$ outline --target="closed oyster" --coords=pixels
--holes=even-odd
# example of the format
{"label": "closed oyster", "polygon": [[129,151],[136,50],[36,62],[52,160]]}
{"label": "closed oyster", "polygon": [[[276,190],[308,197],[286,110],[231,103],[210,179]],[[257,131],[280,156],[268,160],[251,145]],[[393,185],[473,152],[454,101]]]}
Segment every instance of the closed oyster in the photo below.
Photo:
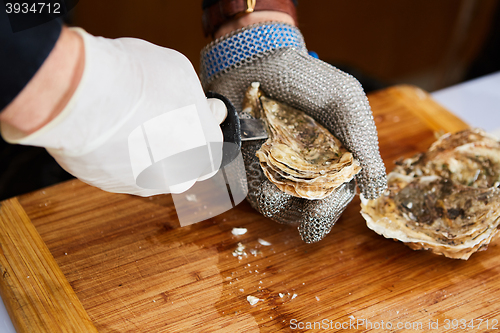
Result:
{"label": "closed oyster", "polygon": [[430,147],[427,152],[396,163],[396,167],[388,176],[388,190],[376,200],[367,200],[362,198],[361,213],[366,220],[369,228],[388,238],[393,238],[404,242],[413,249],[429,249],[433,252],[450,258],[467,259],[478,250],[485,249],[498,230],[500,223],[500,143],[487,135],[483,131],[470,129],[453,134],[444,135]]}
{"label": "closed oyster", "polygon": [[265,122],[269,135],[268,139],[256,153],[263,171],[267,178],[281,190],[293,196],[310,199],[324,199],[343,183],[351,181],[361,168],[350,152],[329,131],[303,112],[264,96],[259,87],[259,83],[254,82],[247,91],[243,105],[243,112],[261,119]]}

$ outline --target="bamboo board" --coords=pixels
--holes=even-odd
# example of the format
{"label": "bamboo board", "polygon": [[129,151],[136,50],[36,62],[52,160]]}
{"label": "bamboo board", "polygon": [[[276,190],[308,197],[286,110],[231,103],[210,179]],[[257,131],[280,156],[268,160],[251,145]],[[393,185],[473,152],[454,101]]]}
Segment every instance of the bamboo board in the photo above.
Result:
{"label": "bamboo board", "polygon": [[[328,327],[329,332],[349,329],[360,331],[391,323],[394,331],[405,331],[404,325],[420,331],[460,331],[463,320],[479,332],[500,327],[500,315],[497,300],[500,296],[500,283],[498,279],[500,256],[499,240],[494,240],[487,251],[474,254],[468,261],[447,259],[424,251],[413,251],[400,243],[385,239],[369,230],[360,214],[359,199],[355,198],[327,237],[321,242],[309,245],[302,243],[295,227],[279,225],[261,216],[245,202],[224,214],[191,226],[180,228],[170,195],[144,198],[106,193],[74,180],[13,199],[19,201],[19,216],[25,215],[32,223],[98,332],[289,332],[305,331]],[[427,93],[411,86],[399,86],[371,94],[369,98],[379,132],[381,152],[389,171],[393,166],[393,160],[425,150],[434,140],[434,131],[456,131],[468,126],[435,103]],[[236,257],[232,254],[239,242],[246,246],[246,256]],[[233,227],[246,227],[249,232],[240,236],[232,236]],[[26,297],[20,289],[11,289],[9,295],[19,300]],[[262,300],[252,307],[247,300],[249,294]],[[1,288],[12,286],[10,275],[4,276]],[[52,316],[63,318],[68,314],[56,309]],[[25,316],[23,309],[15,309],[14,316]],[[263,246],[258,241],[259,237],[269,242],[272,246]],[[16,223],[2,215],[3,223]],[[40,332],[38,325],[32,330]]]}

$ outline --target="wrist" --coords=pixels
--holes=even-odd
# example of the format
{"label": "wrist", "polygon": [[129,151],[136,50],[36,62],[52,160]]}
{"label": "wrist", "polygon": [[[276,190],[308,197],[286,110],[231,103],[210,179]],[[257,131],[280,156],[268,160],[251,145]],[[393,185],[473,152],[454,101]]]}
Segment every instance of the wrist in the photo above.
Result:
{"label": "wrist", "polygon": [[241,16],[226,23],[221,26],[214,34],[214,38],[216,39],[234,31],[242,28],[248,26],[259,23],[268,22],[279,22],[286,23],[290,25],[295,26],[295,22],[294,18],[290,15],[286,13],[277,11],[261,11],[257,12],[254,12]]}
{"label": "wrist", "polygon": [[210,36],[213,38],[219,37],[235,30],[251,25],[271,21],[285,23],[297,26],[296,0],[216,0],[214,1],[206,1],[203,7],[203,14],[202,19],[203,29],[206,37]]}
{"label": "wrist", "polygon": [[272,53],[279,49],[292,48],[300,53],[307,54],[307,49],[302,35],[297,27],[285,23],[277,22],[265,22],[246,26],[209,43],[201,52],[200,73],[200,78],[205,89],[207,89],[213,80],[234,68],[243,66],[263,57],[267,54]]}
{"label": "wrist", "polygon": [[79,35],[64,26],[60,36],[53,49],[41,67],[20,93],[14,99],[0,114],[1,121],[26,134],[31,134],[46,125],[52,120],[63,110],[78,86],[82,75],[85,63],[83,41]]}

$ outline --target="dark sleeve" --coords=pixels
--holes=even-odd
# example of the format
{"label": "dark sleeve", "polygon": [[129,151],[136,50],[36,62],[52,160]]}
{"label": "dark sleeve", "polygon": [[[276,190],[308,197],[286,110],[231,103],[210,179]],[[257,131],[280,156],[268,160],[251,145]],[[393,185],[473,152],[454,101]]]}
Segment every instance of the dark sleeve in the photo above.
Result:
{"label": "dark sleeve", "polygon": [[[219,1],[220,0],[203,0],[202,3],[202,8],[203,10],[211,6]],[[298,4],[298,0],[292,0],[296,7]]]}
{"label": "dark sleeve", "polygon": [[62,27],[62,22],[58,19],[27,29],[13,33],[8,16],[6,12],[5,2],[0,1],[0,111],[6,107],[19,93],[27,84],[41,66],[53,48],[60,34]]}

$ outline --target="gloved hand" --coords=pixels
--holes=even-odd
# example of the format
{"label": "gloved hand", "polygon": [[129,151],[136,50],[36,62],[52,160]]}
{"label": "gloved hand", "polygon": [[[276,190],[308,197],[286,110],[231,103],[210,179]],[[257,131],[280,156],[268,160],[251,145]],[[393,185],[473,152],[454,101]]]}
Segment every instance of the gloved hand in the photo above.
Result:
{"label": "gloved hand", "polygon": [[[214,41],[203,49],[201,57],[201,78],[204,89],[214,91],[224,95],[230,99],[238,111],[242,111],[242,102],[245,91],[252,82],[258,81],[266,94],[271,98],[283,102],[307,113],[332,132],[347,148],[361,164],[362,169],[356,178],[362,195],[367,198],[377,198],[386,187],[386,175],[385,168],[379,153],[377,133],[370,107],[364,91],[356,79],[332,66],[308,55],[302,36],[298,28],[282,23],[261,23],[241,29]],[[322,200],[310,200],[294,197],[282,192],[264,176],[255,153],[265,140],[244,142],[242,148],[249,188],[247,199],[254,208],[264,215],[280,223],[298,224],[298,229],[303,240],[308,243],[317,242],[330,232],[331,228],[355,194],[355,181],[343,185],[328,197]],[[249,116],[240,113],[240,118]]]}
{"label": "gloved hand", "polygon": [[[84,40],[85,54],[85,67],[81,82],[65,109],[53,120],[36,132],[27,136],[2,122],[2,134],[8,142],[45,147],[63,168],[83,181],[107,191],[147,196],[164,193],[180,193],[191,187],[196,181],[206,179],[217,172],[222,158],[222,133],[217,119],[213,116],[197,75],[188,59],[178,52],[157,46],[138,39],[126,38],[114,40],[92,36],[81,30],[77,30]],[[214,103],[216,113],[225,107],[223,103]]]}

